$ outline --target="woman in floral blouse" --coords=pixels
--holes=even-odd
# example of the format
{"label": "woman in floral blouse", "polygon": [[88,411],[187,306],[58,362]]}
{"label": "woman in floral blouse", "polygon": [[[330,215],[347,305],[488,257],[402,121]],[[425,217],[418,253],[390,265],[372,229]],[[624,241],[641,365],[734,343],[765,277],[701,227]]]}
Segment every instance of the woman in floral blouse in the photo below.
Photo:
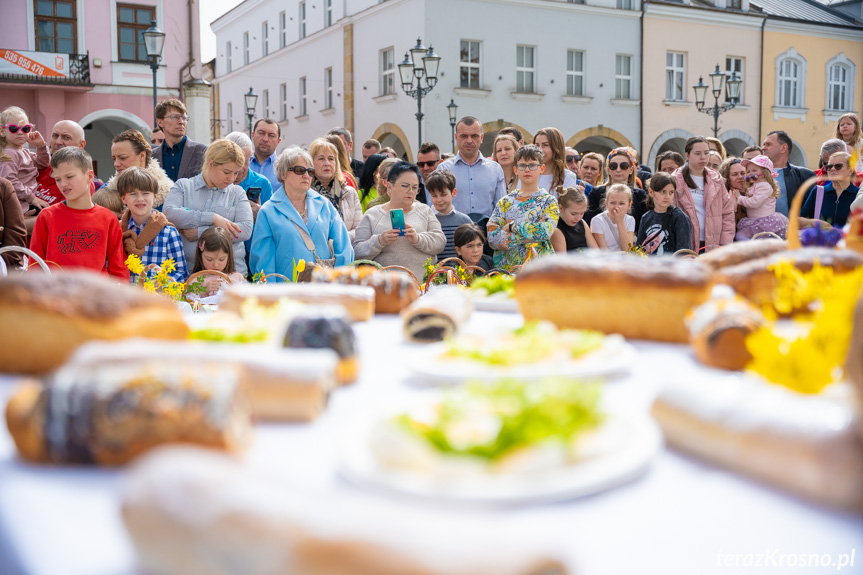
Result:
{"label": "woman in floral blouse", "polygon": [[536,146],[528,144],[517,151],[515,157],[515,171],[516,179],[521,181],[521,187],[506,196],[499,201],[487,225],[490,245],[495,249],[494,260],[494,267],[509,268],[523,264],[527,256],[529,245],[533,245],[538,256],[554,253],[550,238],[558,222],[559,212],[557,200],[545,190],[538,187],[538,179],[544,168],[542,150]]}

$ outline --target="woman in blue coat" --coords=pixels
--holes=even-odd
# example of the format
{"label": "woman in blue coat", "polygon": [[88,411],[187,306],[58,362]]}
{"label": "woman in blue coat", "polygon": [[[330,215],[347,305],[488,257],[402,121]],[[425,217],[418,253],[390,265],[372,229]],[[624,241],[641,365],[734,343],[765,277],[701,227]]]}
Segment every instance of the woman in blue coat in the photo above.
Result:
{"label": "woman in blue coat", "polygon": [[333,266],[347,265],[353,261],[354,254],[346,227],[334,206],[330,201],[310,189],[314,176],[313,161],[307,152],[297,146],[292,146],[281,152],[274,165],[281,187],[260,209],[252,238],[250,262],[254,272],[277,273],[292,278],[294,261],[304,260],[308,263],[325,262]]}

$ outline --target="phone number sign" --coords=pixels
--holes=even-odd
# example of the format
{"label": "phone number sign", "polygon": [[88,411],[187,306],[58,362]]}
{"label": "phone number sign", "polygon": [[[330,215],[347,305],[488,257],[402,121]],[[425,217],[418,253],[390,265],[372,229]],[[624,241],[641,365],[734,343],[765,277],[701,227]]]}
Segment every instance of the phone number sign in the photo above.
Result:
{"label": "phone number sign", "polygon": [[7,74],[30,75],[38,77],[46,77],[67,78],[69,71],[69,59],[67,54],[27,51],[18,51],[4,49],[0,51],[0,74]]}

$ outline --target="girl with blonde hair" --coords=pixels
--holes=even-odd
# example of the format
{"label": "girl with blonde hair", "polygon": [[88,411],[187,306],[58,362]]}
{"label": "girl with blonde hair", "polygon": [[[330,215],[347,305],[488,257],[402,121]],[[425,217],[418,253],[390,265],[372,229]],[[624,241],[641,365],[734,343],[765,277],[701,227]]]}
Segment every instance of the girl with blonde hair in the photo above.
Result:
{"label": "girl with blonde hair", "polygon": [[311,189],[330,201],[343,219],[351,240],[353,240],[355,231],[361,220],[363,213],[358,194],[355,188],[348,185],[342,171],[337,146],[330,142],[325,138],[318,138],[311,143],[308,154],[312,157],[315,177],[312,183]]}

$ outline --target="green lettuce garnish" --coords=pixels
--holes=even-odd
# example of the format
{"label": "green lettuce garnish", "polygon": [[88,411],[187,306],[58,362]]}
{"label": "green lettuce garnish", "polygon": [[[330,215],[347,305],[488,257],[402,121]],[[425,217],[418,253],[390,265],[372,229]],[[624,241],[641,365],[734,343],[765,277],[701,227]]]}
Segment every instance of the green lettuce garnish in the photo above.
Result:
{"label": "green lettuce garnish", "polygon": [[492,461],[496,460],[520,448],[529,447],[548,440],[556,440],[567,443],[580,433],[597,427],[604,419],[599,410],[600,388],[598,384],[591,384],[569,379],[552,379],[539,382],[527,383],[511,380],[505,380],[492,384],[472,384],[447,394],[438,409],[436,419],[431,422],[418,421],[406,413],[396,417],[397,423],[412,433],[427,440],[439,452],[456,455],[469,455]]}
{"label": "green lettuce garnish", "polygon": [[266,341],[269,336],[268,331],[264,329],[239,331],[229,331],[224,329],[208,327],[192,330],[189,337],[193,340],[226,343],[253,343]]}
{"label": "green lettuce garnish", "polygon": [[470,286],[470,290],[476,290],[483,289],[490,295],[500,292],[506,292],[510,297],[514,296],[515,286],[515,276],[498,274],[493,276],[483,276],[475,279]]}

